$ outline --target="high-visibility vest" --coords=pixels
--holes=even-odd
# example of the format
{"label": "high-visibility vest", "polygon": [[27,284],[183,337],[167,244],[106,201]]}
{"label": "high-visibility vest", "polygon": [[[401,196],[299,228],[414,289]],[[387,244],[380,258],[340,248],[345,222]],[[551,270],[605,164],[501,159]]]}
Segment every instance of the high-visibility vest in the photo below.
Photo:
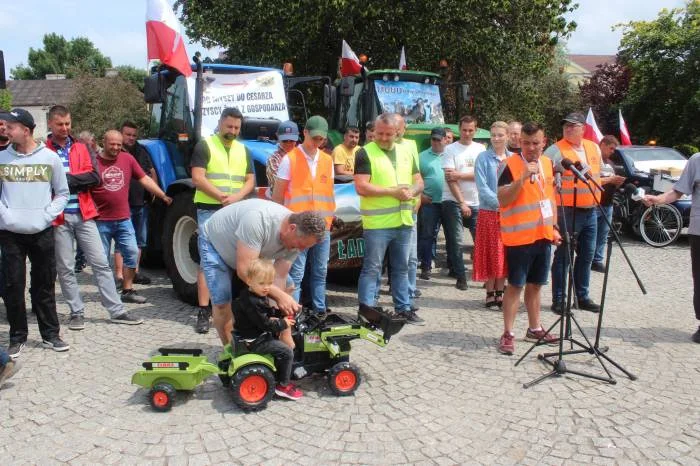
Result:
{"label": "high-visibility vest", "polygon": [[[364,229],[382,229],[413,225],[413,204],[411,200],[402,202],[391,196],[360,196],[360,211]],[[404,185],[410,187],[412,183],[413,177],[412,171],[413,161],[412,157],[408,152],[395,147],[396,157],[395,167],[390,159],[374,141],[364,146],[370,163],[370,181],[372,185],[389,188]]]}
{"label": "high-visibility vest", "polygon": [[290,164],[290,178],[284,201],[285,206],[295,212],[314,211],[320,214],[325,218],[327,228],[330,228],[335,212],[333,169],[333,162],[332,157],[324,152],[319,151],[315,177],[312,176],[308,162],[301,147],[297,146],[293,150],[286,154]]}
{"label": "high-visibility vest", "polygon": [[[217,134],[208,137],[204,140],[208,148],[210,156],[206,169],[206,176],[207,180],[224,193],[231,195],[241,190],[245,182],[247,165],[247,159],[245,146],[237,140],[233,140],[228,152]],[[220,205],[219,200],[211,197],[207,194],[197,188],[194,198],[194,203],[215,204]]]}
{"label": "high-visibility vest", "polygon": [[[562,176],[562,188],[561,190],[563,205],[569,207],[574,207],[574,186],[576,186],[576,207],[587,208],[591,208],[596,205],[596,201],[600,201],[601,192],[593,186],[595,197],[584,183],[580,181],[575,183],[575,178],[573,174],[570,170],[565,170]],[[596,182],[600,183],[600,177],[601,161],[596,144],[588,140],[583,139],[582,143],[585,153],[587,161],[585,161],[590,168],[590,173],[592,177]],[[556,143],[563,157],[575,162],[580,161],[579,157],[568,141],[562,139]]]}
{"label": "high-visibility vest", "polygon": [[[417,167],[421,166],[420,165],[416,142],[413,140],[404,138],[401,141],[396,143],[396,147],[401,149],[407,151],[413,158]],[[420,196],[417,196],[412,199],[412,203],[414,206],[414,211],[420,207]]]}
{"label": "high-visibility vest", "polygon": [[[553,169],[551,160],[544,156],[540,156],[541,173],[533,184],[528,179],[523,183],[517,198],[509,205],[501,205],[499,209],[500,215],[500,226],[502,239],[504,246],[518,246],[531,244],[538,240],[544,239],[552,241],[553,237],[554,214],[556,210],[556,205],[553,186]],[[518,153],[506,158],[506,163],[512,175],[513,180],[519,180],[528,165]],[[541,201],[550,203],[552,216],[545,219],[543,218]]]}

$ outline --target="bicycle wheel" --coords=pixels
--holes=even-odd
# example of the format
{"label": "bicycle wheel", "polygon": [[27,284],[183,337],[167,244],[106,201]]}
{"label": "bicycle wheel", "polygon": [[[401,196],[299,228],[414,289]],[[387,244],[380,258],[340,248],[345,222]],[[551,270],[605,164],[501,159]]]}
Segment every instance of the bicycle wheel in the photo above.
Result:
{"label": "bicycle wheel", "polygon": [[683,224],[681,214],[675,206],[667,204],[660,204],[662,205],[648,207],[643,213],[640,218],[639,227],[642,238],[650,245],[656,247],[662,247],[670,244],[678,238],[681,232]]}

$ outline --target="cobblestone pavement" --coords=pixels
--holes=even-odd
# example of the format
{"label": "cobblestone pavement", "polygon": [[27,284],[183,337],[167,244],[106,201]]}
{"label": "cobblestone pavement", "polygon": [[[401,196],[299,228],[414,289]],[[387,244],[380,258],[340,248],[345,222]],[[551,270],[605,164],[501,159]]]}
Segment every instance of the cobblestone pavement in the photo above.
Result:
{"label": "cobblestone pavement", "polygon": [[[0,391],[0,456],[2,464],[284,464],[466,464],[700,464],[700,346],[689,341],[696,325],[692,309],[690,264],[687,240],[683,239],[675,246],[657,250],[629,239],[626,248],[650,294],[643,297],[617,248],[614,252],[609,295],[605,312],[603,344],[611,346],[609,355],[640,378],[633,382],[611,367],[618,384],[612,385],[572,375],[552,378],[526,390],[522,384],[548,371],[534,351],[516,368],[513,362],[530,347],[522,340],[527,322],[523,311],[518,316],[515,357],[499,355],[494,348],[502,329],[501,313],[482,308],[483,290],[475,285],[465,292],[454,289],[453,280],[439,275],[428,281],[418,281],[424,296],[417,302],[427,323],[424,327],[406,326],[384,350],[364,341],[355,343],[351,358],[362,370],[363,382],[354,397],[335,398],[322,377],[301,380],[305,397],[297,402],[274,399],[265,411],[244,415],[215,377],[188,395],[183,393],[170,413],[151,412],[144,389],[130,385],[131,374],[160,346],[200,347],[214,360],[219,347],[214,331],[202,336],[193,332],[194,310],[176,300],[163,271],[152,271],[154,285],[140,288],[150,303],[129,306],[134,315],[148,320],[142,327],[110,325],[99,302],[89,269],[79,277],[87,303],[87,329],[77,332],[62,328],[72,350],[60,354],[41,348],[36,324],[32,318],[28,346],[22,354],[23,370]],[[338,311],[352,315],[357,307],[353,288],[333,286],[329,293],[329,306]],[[566,358],[568,368],[604,374],[590,354]],[[593,313],[576,313],[588,337],[593,337],[596,321]],[[7,324],[0,318],[0,344],[7,345]],[[593,273],[592,289],[599,294],[603,276]],[[546,326],[554,322],[556,316],[547,310],[542,316]],[[68,312],[65,303],[59,301],[59,314],[65,321]],[[542,301],[549,307],[550,295],[548,289]]]}

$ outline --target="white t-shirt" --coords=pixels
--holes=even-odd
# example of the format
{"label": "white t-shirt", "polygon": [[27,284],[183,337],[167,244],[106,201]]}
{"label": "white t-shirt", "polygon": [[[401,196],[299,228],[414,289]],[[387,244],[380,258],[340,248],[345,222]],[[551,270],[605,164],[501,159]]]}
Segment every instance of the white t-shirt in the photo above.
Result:
{"label": "white t-shirt", "polygon": [[[278,167],[276,178],[287,181],[291,180],[290,165],[289,157],[286,154]],[[310,172],[313,178],[315,179],[319,157],[319,150],[317,149],[313,157],[306,153],[302,146],[298,146],[304,155],[309,167]],[[334,167],[332,166],[331,180],[334,178]],[[288,184],[287,191],[291,192],[291,184]]]}
{"label": "white t-shirt", "polygon": [[[446,147],[445,151],[442,157],[442,169],[452,169],[459,173],[474,173],[474,168],[476,159],[479,154],[487,149],[482,143],[473,142],[467,146],[457,141]],[[466,203],[470,206],[479,206],[478,192],[475,181],[465,181],[463,180],[458,182],[463,197]],[[451,191],[446,181],[443,188],[443,200],[457,201]]]}

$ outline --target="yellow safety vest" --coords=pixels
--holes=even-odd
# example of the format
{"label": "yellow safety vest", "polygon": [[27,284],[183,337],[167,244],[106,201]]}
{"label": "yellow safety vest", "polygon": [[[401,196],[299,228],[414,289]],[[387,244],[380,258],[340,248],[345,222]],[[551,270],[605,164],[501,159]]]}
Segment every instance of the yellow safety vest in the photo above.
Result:
{"label": "yellow safety vest", "polygon": [[[204,140],[208,148],[210,156],[206,169],[206,178],[223,193],[232,194],[241,190],[245,182],[247,163],[247,159],[245,146],[236,140],[232,141],[231,147],[227,151],[218,135],[215,134],[208,137]],[[220,205],[219,200],[213,198],[197,188],[194,198],[194,203],[215,204]]]}
{"label": "yellow safety vest", "polygon": [[[420,165],[416,142],[414,140],[408,139],[404,137],[401,142],[396,144],[396,146],[401,148],[409,153],[414,160],[417,167],[421,166]],[[412,199],[412,203],[414,206],[414,212],[420,207],[420,196],[417,196]]]}
{"label": "yellow safety vest", "polygon": [[[391,196],[360,196],[360,210],[364,229],[382,229],[413,225],[413,201],[402,202]],[[414,161],[408,151],[401,150],[395,145],[396,159],[395,167],[390,159],[376,143],[372,142],[364,146],[370,163],[370,183],[376,186],[385,187],[396,187],[400,185],[411,186],[413,179],[412,169]]]}

